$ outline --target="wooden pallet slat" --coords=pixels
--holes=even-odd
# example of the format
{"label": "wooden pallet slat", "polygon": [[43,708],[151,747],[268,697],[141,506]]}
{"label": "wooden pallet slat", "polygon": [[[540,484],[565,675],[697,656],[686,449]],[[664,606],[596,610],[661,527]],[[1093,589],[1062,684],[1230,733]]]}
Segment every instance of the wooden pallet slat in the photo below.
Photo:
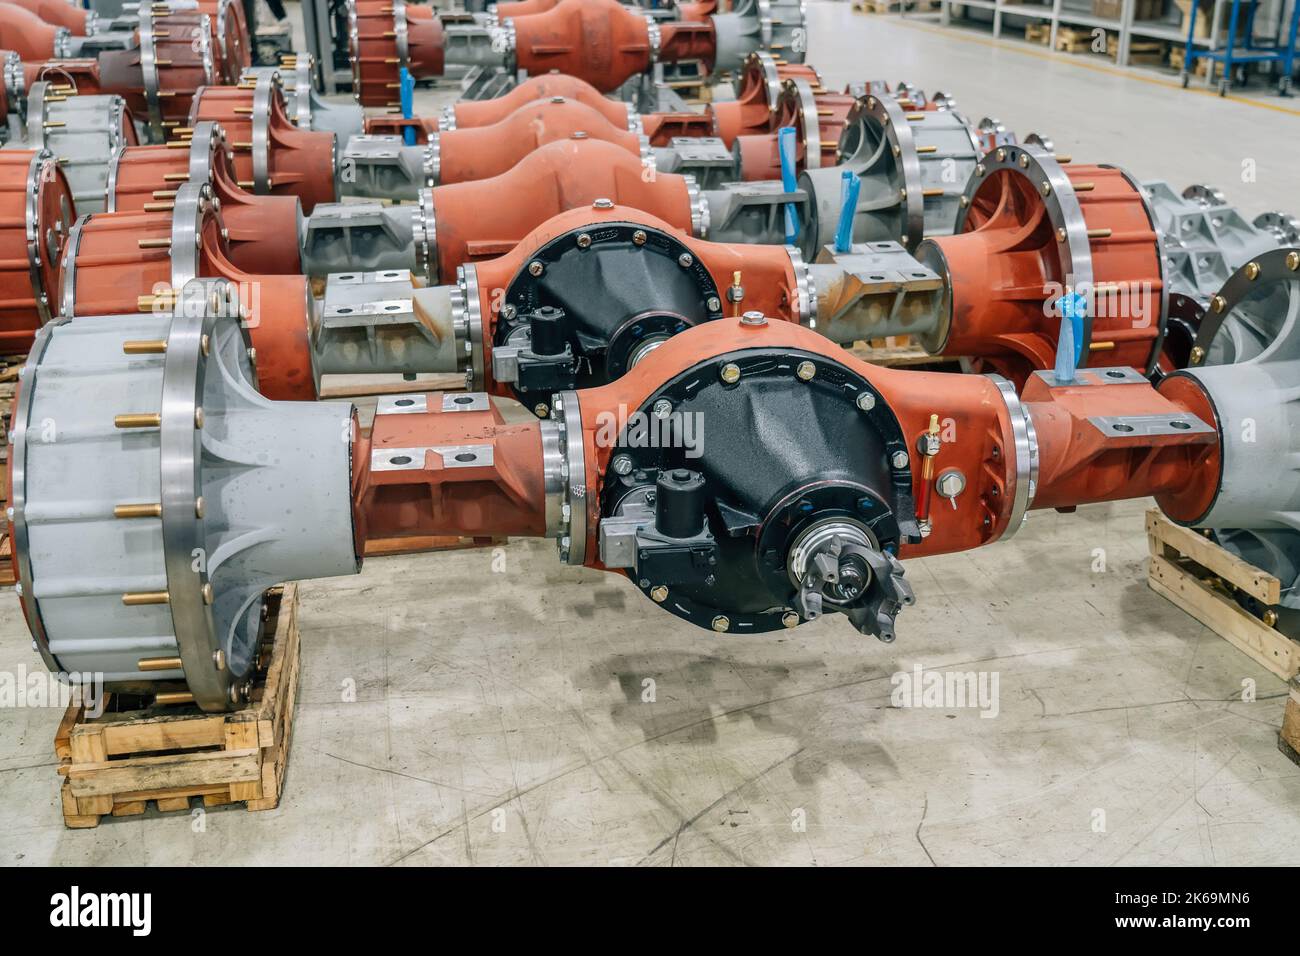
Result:
{"label": "wooden pallet slat", "polygon": [[299,674],[299,644],[296,584],[269,591],[251,703],[229,714],[205,714],[192,707],[107,712],[96,718],[87,718],[83,706],[71,704],[56,732],[55,747],[62,782],[60,796],[66,827],[78,828],[96,827],[104,816],[131,816],[143,813],[152,801],[162,812],[186,810],[196,796],[208,807],[242,802],[249,811],[270,809],[278,805],[287,766]]}
{"label": "wooden pallet slat", "polygon": [[1157,509],[1147,511],[1146,526],[1151,557],[1148,573],[1149,586],[1264,667],[1284,680],[1290,680],[1300,673],[1300,643],[1290,638],[1243,608],[1225,588],[1231,586],[1249,595],[1264,605],[1275,605],[1280,601],[1281,583],[1277,578],[1226,551],[1210,540],[1189,529],[1173,524]]}

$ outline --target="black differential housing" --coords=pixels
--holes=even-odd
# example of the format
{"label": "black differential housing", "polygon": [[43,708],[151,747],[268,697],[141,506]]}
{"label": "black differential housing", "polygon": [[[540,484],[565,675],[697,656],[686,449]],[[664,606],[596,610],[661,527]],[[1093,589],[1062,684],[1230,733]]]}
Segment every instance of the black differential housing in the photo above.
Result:
{"label": "black differential housing", "polygon": [[[647,346],[676,334],[693,325],[722,317],[722,303],[713,277],[680,240],[668,233],[632,222],[597,223],[565,233],[538,249],[508,287],[493,333],[493,346],[504,346],[512,333],[524,326],[534,327],[537,311],[548,308],[562,311],[558,325],[546,322],[547,349],[557,353],[560,338],[572,350],[572,381],[563,387],[589,388],[621,378]],[[538,381],[521,380],[512,386],[516,395],[529,409],[550,399],[550,374]]]}
{"label": "black differential housing", "polygon": [[[622,428],[610,461],[630,460],[607,473],[599,493],[602,517],[621,517],[645,500],[656,504],[668,485],[681,516],[689,516],[697,501],[705,517],[703,530],[715,544],[715,562],[688,575],[686,565],[676,564],[677,582],[654,579],[653,568],[640,561],[627,572],[642,591],[676,615],[713,630],[761,632],[789,626],[798,590],[786,566],[792,545],[814,524],[837,520],[865,529],[882,555],[894,556],[901,541],[918,542],[910,466],[895,467],[897,453],[910,451],[898,421],[881,394],[856,372],[820,355],[785,349],[751,349],[708,359],[665,384]],[[684,534],[692,519],[657,512],[654,525]],[[734,365],[740,376],[733,383],[724,382],[723,369]],[[850,600],[827,610],[852,611]],[[875,401],[858,401],[867,392]]]}

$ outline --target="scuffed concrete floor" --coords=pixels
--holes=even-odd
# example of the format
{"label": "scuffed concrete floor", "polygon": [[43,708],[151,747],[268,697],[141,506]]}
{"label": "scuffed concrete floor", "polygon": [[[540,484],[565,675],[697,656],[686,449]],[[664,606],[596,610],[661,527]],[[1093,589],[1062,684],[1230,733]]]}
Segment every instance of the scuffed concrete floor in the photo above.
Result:
{"label": "scuffed concrete floor", "polygon": [[[551,542],[513,542],[508,548],[372,560],[360,577],[308,583],[302,587],[303,670],[293,749],[282,807],[274,811],[212,810],[197,824],[185,814],[112,819],[93,831],[64,830],[51,745],[57,711],[0,709],[0,862],[7,864],[910,864],[1289,864],[1300,850],[1300,770],[1275,749],[1285,685],[1145,587],[1144,501],[1080,509],[1078,515],[1035,514],[1017,539],[979,552],[908,563],[919,604],[902,615],[898,643],[885,646],[832,617],[774,637],[738,639],[692,629],[654,608],[621,578],[558,565]],[[1232,168],[1239,148],[1282,162],[1296,122],[1243,105],[1158,93],[1165,115],[1143,120],[1145,135],[1108,152],[1151,95],[1149,85],[1026,57],[886,19],[850,15],[845,5],[812,4],[812,49],[835,84],[863,71],[953,90],[967,109],[1083,141],[1075,155],[1132,163],[1140,175],[1191,181],[1184,169]],[[892,674],[923,668],[998,676],[998,711],[892,707]],[[39,668],[13,598],[0,598],[0,669]],[[1206,106],[1243,125],[1232,149],[1206,140]],[[1114,122],[1055,110],[1057,89],[1105,105]],[[1262,182],[1251,212],[1284,202],[1285,182]]]}

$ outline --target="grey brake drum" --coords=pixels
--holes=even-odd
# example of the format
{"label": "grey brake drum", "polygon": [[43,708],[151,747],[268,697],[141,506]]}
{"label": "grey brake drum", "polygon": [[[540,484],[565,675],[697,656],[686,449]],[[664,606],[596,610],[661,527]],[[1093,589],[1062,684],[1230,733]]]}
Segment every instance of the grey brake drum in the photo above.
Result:
{"label": "grey brake drum", "polygon": [[[255,657],[264,588],[286,580],[352,573],[358,569],[349,492],[353,408],[350,404],[271,402],[258,394],[247,335],[238,320],[235,287],[221,280],[196,280],[185,286],[174,315],[166,312],[60,319],[42,328],[26,364],[13,417],[13,514],[15,554],[27,623],[49,668],[60,673],[100,674],[107,684],[181,681],[204,710],[222,711],[243,702]],[[156,668],[179,657],[181,667]]]}
{"label": "grey brake drum", "polygon": [[1191,354],[1191,367],[1181,373],[1199,380],[1212,401],[1222,438],[1222,467],[1215,499],[1205,514],[1191,524],[1213,529],[1218,540],[1228,549],[1282,579],[1282,608],[1300,609],[1300,454],[1300,258],[1300,249],[1280,249],[1261,254],[1235,273],[1211,300]]}
{"label": "grey brake drum", "polygon": [[36,149],[48,149],[56,156],[72,190],[74,205],[79,214],[104,212],[106,207],[106,189],[109,172],[109,159],[119,147],[138,145],[132,116],[122,97],[115,95],[79,95],[54,92],[48,82],[41,81],[33,84],[28,97],[28,141]]}

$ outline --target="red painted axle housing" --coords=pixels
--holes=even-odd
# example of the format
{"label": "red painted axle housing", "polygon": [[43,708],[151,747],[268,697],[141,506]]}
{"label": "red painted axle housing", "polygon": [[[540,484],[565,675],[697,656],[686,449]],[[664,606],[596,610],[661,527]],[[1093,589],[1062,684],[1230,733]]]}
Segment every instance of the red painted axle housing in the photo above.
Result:
{"label": "red painted axle housing", "polygon": [[73,36],[81,37],[87,35],[87,22],[90,17],[90,12],[83,8],[72,5],[64,0],[6,0],[6,4],[21,7],[48,24],[68,29]]}
{"label": "red painted axle housing", "polygon": [[[968,550],[994,541],[1013,529],[1018,476],[1017,421],[993,381],[986,377],[883,368],[864,363],[827,339],[792,323],[745,324],[730,318],[699,325],[671,338],[617,381],[579,393],[586,488],[587,565],[599,567],[599,503],[612,449],[596,435],[631,409],[643,408],[665,384],[708,358],[761,349],[816,355],[847,367],[877,388],[910,442],[926,432],[932,414],[947,422],[953,439],[942,442],[932,475],[956,468],[967,478],[965,491],[933,514],[931,535],[900,550],[903,558]],[[357,526],[369,537],[518,534],[539,535],[545,527],[546,501],[542,468],[541,423],[506,424],[494,408],[475,413],[442,413],[440,403],[430,403],[428,413],[377,416],[372,436],[360,446],[354,478]],[[1023,408],[1035,427],[1040,465],[1035,507],[1064,507],[1154,494],[1173,514],[1198,506],[1217,486],[1218,440],[1214,433],[1117,436],[1103,434],[1086,420],[1095,414],[1162,415],[1190,412],[1207,420],[1207,399],[1191,379],[1157,392],[1148,383],[1103,384],[1051,389],[1041,383],[1026,394]],[[492,445],[491,465],[445,469],[438,454],[428,452],[421,468],[371,473],[367,467],[372,449],[472,445]],[[922,496],[923,470],[912,467],[913,497]]]}
{"label": "red painted axle housing", "polygon": [[748,57],[738,85],[737,95],[735,100],[712,103],[706,108],[706,114],[713,117],[716,133],[730,149],[738,137],[773,132],[777,129],[777,101],[780,96],[781,84],[788,79],[805,79],[815,92],[821,92],[824,86],[815,68],[808,64],[779,61],[767,52],[754,52]]}
{"label": "red painted axle housing", "polygon": [[221,126],[233,150],[233,161],[238,180],[243,187],[259,194],[297,197],[308,215],[319,202],[335,202],[338,197],[336,177],[336,138],[333,132],[300,129],[289,120],[280,83],[262,79],[261,83],[271,89],[265,102],[265,179],[259,182],[258,157],[259,144],[254,122],[258,89],[256,83],[243,83],[235,87],[203,87],[196,92],[189,117],[190,128],[202,122],[216,122]]}
{"label": "red painted axle housing", "polygon": [[[431,7],[384,0],[349,0],[349,50],[352,61],[353,93],[362,106],[400,106],[398,82],[399,68],[404,64],[417,79],[442,75],[444,60],[444,32],[442,24]],[[405,34],[405,57],[398,40]]]}
{"label": "red painted axle housing", "polygon": [[19,354],[30,351],[36,331],[56,313],[59,264],[74,214],[71,189],[54,156],[40,156],[33,150],[0,150],[0,353]]}
{"label": "red painted axle housing", "polygon": [[[210,198],[199,207],[199,243],[194,256],[198,267],[195,277],[226,278],[238,285],[249,331],[258,356],[259,387],[266,397],[281,400],[313,400],[316,396],[310,339],[311,296],[305,276],[249,274],[232,263],[220,213]],[[75,281],[75,309],[77,315],[108,315],[134,313],[154,307],[151,296],[159,307],[169,307],[173,268],[172,252],[173,210],[121,212],[90,215],[81,219],[74,265],[63,264],[62,282]]]}
{"label": "red painted axle housing", "polygon": [[575,138],[601,140],[612,143],[639,158],[642,153],[642,141],[636,134],[614,126],[599,112],[578,102],[558,98],[528,102],[499,122],[490,126],[445,131],[439,135],[440,151],[439,184],[448,184],[488,178],[504,173],[530,153],[546,143]]}
{"label": "red painted axle housing", "polygon": [[949,285],[946,321],[924,344],[931,352],[972,357],[982,367],[998,371],[1022,387],[1032,370],[1053,367],[1061,320],[1052,303],[1068,289],[1095,293],[1090,326],[1084,332],[1080,366],[1128,366],[1150,371],[1158,360],[1164,288],[1160,244],[1139,186],[1122,170],[1112,166],[1058,164],[1045,152],[1029,152],[1027,147],[1003,147],[985,157],[962,200],[966,212],[957,234],[928,240],[918,247],[917,257],[947,278]]}
{"label": "red painted axle housing", "polygon": [[[599,198],[644,212],[689,235],[692,228],[691,199],[685,178],[674,174],[647,176],[640,160],[618,146],[597,140],[569,140],[545,144],[506,172],[492,178],[433,188],[432,199],[437,231],[438,275],[447,282],[460,265],[508,254],[535,229],[562,212],[589,206]],[[513,197],[509,202],[498,201],[503,196]]]}
{"label": "red painted axle housing", "polygon": [[[227,139],[219,127],[210,140],[206,165],[214,195],[220,201],[220,211],[227,230],[230,262],[243,271],[258,274],[301,275],[300,201],[293,195],[255,195],[239,185]],[[179,185],[191,180],[191,149],[167,145],[123,147],[111,161],[116,168],[109,178],[115,189],[107,197],[108,211],[150,211],[163,208],[173,198]]]}
{"label": "red painted axle housing", "polygon": [[55,42],[60,30],[59,25],[45,21],[35,13],[14,3],[0,3],[0,49],[13,50],[25,61],[44,60],[55,56]]}
{"label": "red painted axle housing", "polygon": [[857,99],[850,94],[830,91],[817,87],[798,77],[783,80],[781,94],[777,102],[773,131],[761,134],[737,136],[733,149],[738,157],[741,177],[744,181],[774,180],[782,177],[777,130],[792,126],[796,132],[796,174],[811,166],[817,168],[836,165],[839,157],[839,143],[847,118]]}

